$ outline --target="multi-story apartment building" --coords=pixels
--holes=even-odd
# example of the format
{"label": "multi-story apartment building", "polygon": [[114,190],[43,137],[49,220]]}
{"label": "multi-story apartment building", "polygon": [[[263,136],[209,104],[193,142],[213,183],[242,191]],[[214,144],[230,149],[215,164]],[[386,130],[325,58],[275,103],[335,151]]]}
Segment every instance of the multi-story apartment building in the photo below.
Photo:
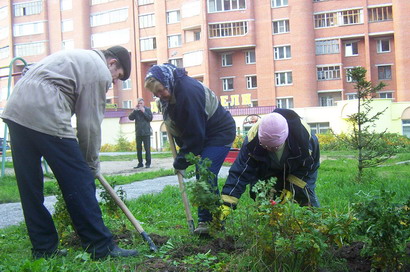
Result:
{"label": "multi-story apartment building", "polygon": [[[154,101],[153,96],[143,88],[145,74],[151,65],[169,62],[186,69],[189,75],[205,83],[220,97],[222,105],[229,107],[262,107],[275,105],[284,108],[332,107],[337,101],[355,99],[354,84],[346,73],[355,66],[366,67],[368,79],[375,83],[382,81],[388,85],[376,97],[390,99],[395,102],[410,102],[410,90],[405,84],[410,75],[410,17],[410,1],[398,0],[157,0],[62,0],[58,1],[42,0],[0,0],[0,67],[7,66],[13,58],[19,56],[32,63],[55,51],[74,48],[94,48],[103,49],[118,43],[129,49],[133,61],[131,79],[110,89],[107,95],[108,102],[122,108],[130,108],[135,105],[137,97],[144,97],[146,101]],[[0,83],[3,103],[5,99],[6,78],[1,78]],[[23,68],[17,60],[13,70],[17,72]],[[1,68],[1,76],[8,73],[7,69]]]}

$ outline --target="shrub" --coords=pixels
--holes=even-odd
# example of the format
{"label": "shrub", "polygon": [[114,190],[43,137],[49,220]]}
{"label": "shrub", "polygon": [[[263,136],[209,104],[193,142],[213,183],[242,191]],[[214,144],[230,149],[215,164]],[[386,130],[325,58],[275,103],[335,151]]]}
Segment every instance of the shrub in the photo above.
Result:
{"label": "shrub", "polygon": [[239,148],[239,150],[242,146],[244,140],[244,136],[237,134],[239,135],[236,135],[235,139],[232,145],[232,148]]}
{"label": "shrub", "polygon": [[373,195],[368,196],[364,201],[354,204],[353,207],[357,214],[359,221],[357,229],[359,234],[365,236],[367,245],[363,248],[362,253],[372,258],[372,265],[377,269],[382,269],[382,271],[400,271],[406,261],[406,244],[410,238],[410,207],[410,197],[405,205],[401,204],[393,203],[395,193],[382,190],[380,195],[373,196]]}

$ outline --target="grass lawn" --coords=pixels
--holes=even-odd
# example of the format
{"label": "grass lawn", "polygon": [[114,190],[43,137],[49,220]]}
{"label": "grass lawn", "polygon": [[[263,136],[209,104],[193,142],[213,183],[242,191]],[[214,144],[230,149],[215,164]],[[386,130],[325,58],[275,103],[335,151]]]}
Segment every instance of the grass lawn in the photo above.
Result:
{"label": "grass lawn", "polygon": [[[147,245],[121,212],[109,214],[106,207],[102,206],[105,222],[114,234],[123,235],[119,240],[120,247],[139,249],[140,256],[131,258],[94,261],[67,236],[61,238],[63,247],[70,249],[67,257],[47,260],[42,259],[34,261],[30,258],[30,244],[24,224],[0,230],[0,271],[166,271],[231,271],[302,271],[291,267],[271,266],[262,269],[262,258],[254,254],[256,250],[257,238],[248,234],[245,227],[264,228],[254,222],[255,214],[254,203],[245,192],[237,208],[226,222],[226,231],[218,234],[215,239],[201,239],[189,234],[179,190],[176,186],[168,186],[161,193],[146,195],[134,200],[127,201],[127,205],[147,233],[154,237],[164,238],[165,244],[158,243],[159,252],[150,252]],[[404,203],[410,195],[410,172],[409,163],[396,164],[397,162],[410,161],[410,154],[399,154],[394,158],[387,161],[383,166],[368,170],[367,181],[359,184],[355,182],[356,162],[342,154],[322,152],[322,156],[327,156],[332,159],[323,161],[319,173],[316,190],[323,210],[327,210],[341,214],[350,211],[352,203],[360,201],[366,196],[379,194],[380,189],[396,192],[393,202]],[[239,244],[242,250],[236,251],[203,252],[196,250],[216,240],[221,241],[224,247],[234,243]],[[15,182],[11,177],[0,181],[0,201],[7,202],[7,195],[12,193]],[[329,271],[348,271],[344,263],[328,257],[321,265]],[[156,175],[174,174],[170,171],[165,173],[154,173],[149,176],[140,176],[114,177],[118,185],[118,179],[124,184],[132,180],[152,178]],[[192,207],[193,216],[197,219],[196,208]],[[169,270],[173,266],[188,270]],[[224,180],[220,179],[219,184],[223,185]],[[150,270],[153,266],[159,270]]]}

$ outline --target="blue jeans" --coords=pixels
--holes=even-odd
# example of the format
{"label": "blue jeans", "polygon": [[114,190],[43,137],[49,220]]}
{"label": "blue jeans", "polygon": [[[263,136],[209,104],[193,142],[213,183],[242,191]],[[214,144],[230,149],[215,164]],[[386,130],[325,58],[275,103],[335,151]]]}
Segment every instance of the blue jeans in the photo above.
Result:
{"label": "blue jeans", "polygon": [[112,235],[103,222],[101,211],[95,195],[96,189],[94,177],[80,150],[79,145],[76,139],[55,137],[29,129],[13,122],[5,120],[9,127],[13,161],[19,191],[27,229],[33,247],[32,251],[40,253],[51,253],[57,248],[59,239],[51,214],[44,205],[44,189],[43,171],[40,158],[44,157],[56,177],[69,213],[76,231],[80,238],[84,249],[97,257],[106,255],[108,251],[113,246]]}
{"label": "blue jeans", "polygon": [[[215,178],[208,181],[210,184],[215,194],[219,195],[219,190],[217,180],[218,182],[218,174],[227,155],[231,147],[223,146],[210,146],[204,148],[200,155],[203,159],[208,158],[213,162],[209,168],[210,171],[215,174]],[[212,221],[212,215],[209,210],[198,207],[198,222],[207,222]]]}

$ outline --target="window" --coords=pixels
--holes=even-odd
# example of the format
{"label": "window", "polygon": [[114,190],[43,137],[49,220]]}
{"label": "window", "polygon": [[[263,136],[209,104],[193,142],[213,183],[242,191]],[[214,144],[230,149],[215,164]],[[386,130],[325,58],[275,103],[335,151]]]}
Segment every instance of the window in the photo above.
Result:
{"label": "window", "polygon": [[31,2],[26,2],[13,4],[14,6],[14,15],[15,17],[32,15],[36,14],[40,14],[42,12],[42,8],[43,4],[42,1],[29,1]]}
{"label": "window", "polygon": [[244,0],[207,0],[208,6],[208,11],[209,13],[226,11],[235,10],[241,10],[246,9],[246,1]]}
{"label": "window", "polygon": [[183,60],[182,58],[178,58],[176,59],[170,59],[169,62],[170,63],[179,68],[182,68],[183,66]]}
{"label": "window", "polygon": [[7,38],[9,35],[9,28],[8,26],[2,27],[0,25],[0,40]]}
{"label": "window", "polygon": [[8,17],[8,6],[2,6],[4,7],[0,7],[0,20],[4,19]]}
{"label": "window", "polygon": [[168,11],[167,14],[167,24],[171,24],[175,23],[180,22],[180,11],[178,10],[174,10],[176,11]]}
{"label": "window", "polygon": [[391,65],[380,65],[382,66],[378,66],[378,79],[381,80],[391,80],[392,78],[392,76]]}
{"label": "window", "polygon": [[96,33],[91,35],[91,44],[92,48],[95,48],[109,46],[116,44],[126,44],[129,42],[130,36],[130,30],[128,29],[118,29],[118,30]]}
{"label": "window", "polygon": [[210,38],[221,37],[242,36],[247,34],[248,30],[248,23],[247,21],[243,21],[241,22],[231,22],[214,24],[210,24],[209,27],[209,34]]}
{"label": "window", "polygon": [[292,72],[279,72],[275,73],[276,86],[278,86],[289,85],[293,83],[292,74]]}
{"label": "window", "polygon": [[4,46],[6,47],[1,47],[0,50],[0,59],[8,58],[10,54],[9,46]]}
{"label": "window", "polygon": [[232,77],[228,78],[224,78],[222,79],[223,91],[233,91],[234,89],[234,78]]}
{"label": "window", "polygon": [[321,13],[323,14],[318,14],[314,15],[314,27],[317,28],[322,28],[336,26],[337,24],[337,13]]}
{"label": "window", "polygon": [[60,3],[60,8],[62,11],[65,10],[71,10],[72,8],[72,0],[61,0]]}
{"label": "window", "polygon": [[29,56],[38,55],[45,53],[45,44],[42,42],[33,42],[35,43],[31,43],[21,44],[15,45],[15,55],[19,57]]}
{"label": "window", "polygon": [[256,63],[256,59],[255,50],[249,50],[251,51],[246,51],[245,54],[245,63],[248,64],[252,64]]}
{"label": "window", "polygon": [[348,42],[346,43],[345,44],[345,55],[346,57],[351,56],[358,56],[358,42]]}
{"label": "window", "polygon": [[132,88],[131,78],[130,80],[130,78],[126,79],[128,80],[122,81],[122,90],[128,90]]}
{"label": "window", "polygon": [[201,31],[200,30],[198,31],[194,31],[194,41],[199,41],[201,37]]}
{"label": "window", "polygon": [[61,22],[61,26],[62,32],[66,32],[73,31],[74,26],[73,25],[73,20],[71,19],[67,20],[65,20]]}
{"label": "window", "polygon": [[410,120],[402,120],[402,123],[403,135],[408,137],[409,139],[410,137]]}
{"label": "window", "polygon": [[247,89],[253,89],[257,88],[257,77],[256,75],[252,75],[250,76],[246,76],[246,79]]}
{"label": "window", "polygon": [[388,39],[379,39],[381,40],[377,40],[377,53],[385,53],[390,52],[390,40]]}
{"label": "window", "polygon": [[63,40],[62,43],[62,49],[67,50],[68,50],[74,49],[74,40]]}
{"label": "window", "polygon": [[293,108],[293,98],[279,98],[276,100],[277,104],[276,106],[279,108],[290,109],[288,108]]}
{"label": "window", "polygon": [[350,74],[352,71],[352,70],[354,67],[350,68],[346,68],[346,82],[355,82],[350,75]]}
{"label": "window", "polygon": [[311,133],[314,134],[326,134],[329,130],[329,126],[330,126],[328,122],[324,123],[311,123],[307,124],[309,125],[311,129]]}
{"label": "window", "polygon": [[328,54],[335,54],[340,52],[339,47],[339,42],[337,39],[333,39],[331,40],[323,40],[317,41],[315,42],[316,48],[316,53],[317,55]]}
{"label": "window", "polygon": [[347,100],[353,100],[358,98],[357,93],[347,93],[346,96]]}
{"label": "window", "polygon": [[278,7],[287,6],[288,4],[288,0],[272,0],[272,7]]}
{"label": "window", "polygon": [[340,13],[342,17],[342,22],[341,20],[342,25],[347,25],[363,23],[362,16],[362,9],[357,9],[353,10],[347,10],[343,11]]}
{"label": "window", "polygon": [[132,101],[130,100],[124,100],[126,101],[122,101],[122,107],[125,108],[129,108],[127,109],[132,108]]}
{"label": "window", "polygon": [[320,80],[329,80],[340,79],[340,66],[327,66],[325,67],[317,67],[317,79]]}
{"label": "window", "polygon": [[279,20],[277,21],[273,21],[273,34],[288,33],[290,31],[289,26],[289,20]]}
{"label": "window", "polygon": [[44,33],[44,23],[42,22],[32,22],[34,23],[18,24],[14,25],[13,28],[13,34],[15,37],[28,35],[32,35]]}
{"label": "window", "polygon": [[154,0],[138,0],[138,5],[144,5],[154,3]]}
{"label": "window", "polygon": [[291,47],[289,46],[277,46],[279,47],[274,47],[274,59],[277,60],[286,59],[290,59],[291,57]]}
{"label": "window", "polygon": [[150,38],[148,38],[140,39],[140,51],[144,51],[156,49],[156,38],[154,37]]}
{"label": "window", "polygon": [[154,14],[147,14],[143,15],[140,15],[139,18],[139,27],[140,29],[144,28],[153,27],[155,26],[155,18]]}
{"label": "window", "polygon": [[321,107],[332,106],[334,105],[333,97],[331,96],[320,96],[319,99],[319,104]]}
{"label": "window", "polygon": [[232,53],[225,53],[221,54],[222,67],[231,66],[232,66],[233,62],[232,61]]}
{"label": "window", "polygon": [[171,48],[180,47],[182,43],[181,36],[179,33],[178,35],[174,35],[168,36],[168,48]]}
{"label": "window", "polygon": [[126,21],[128,18],[128,8],[121,8],[123,9],[119,9],[107,11],[95,14],[90,15],[90,23],[91,27],[106,25],[114,23]]}
{"label": "window", "polygon": [[183,61],[184,67],[187,67],[201,65],[203,62],[203,51],[201,50],[199,51],[197,51],[186,53],[183,55]]}
{"label": "window", "polygon": [[368,14],[369,22],[377,22],[382,21],[393,20],[393,17],[392,6],[386,6],[382,7],[368,8]]}
{"label": "window", "polygon": [[393,97],[393,92],[379,92],[379,98],[390,99],[394,98]]}

